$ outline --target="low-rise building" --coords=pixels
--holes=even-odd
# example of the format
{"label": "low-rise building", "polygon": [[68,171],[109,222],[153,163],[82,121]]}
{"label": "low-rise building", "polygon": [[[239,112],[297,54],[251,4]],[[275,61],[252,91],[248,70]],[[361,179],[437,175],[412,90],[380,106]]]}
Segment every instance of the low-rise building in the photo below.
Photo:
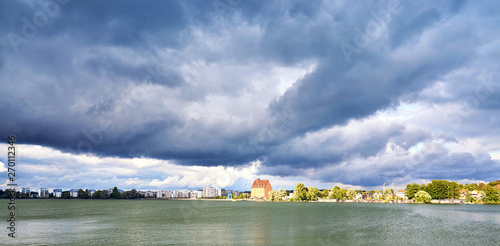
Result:
{"label": "low-rise building", "polygon": [[89,189],[88,192],[89,196],[92,197],[92,195],[97,191],[94,189]]}
{"label": "low-rise building", "polygon": [[407,199],[405,195],[405,191],[403,190],[398,190],[398,192],[396,192],[396,198],[399,199]]}
{"label": "low-rise building", "polygon": [[62,196],[62,189],[54,189],[53,192],[53,196],[57,198],[61,198]]}
{"label": "low-rise building", "polygon": [[71,189],[70,192],[70,197],[77,198],[78,196],[78,189]]}

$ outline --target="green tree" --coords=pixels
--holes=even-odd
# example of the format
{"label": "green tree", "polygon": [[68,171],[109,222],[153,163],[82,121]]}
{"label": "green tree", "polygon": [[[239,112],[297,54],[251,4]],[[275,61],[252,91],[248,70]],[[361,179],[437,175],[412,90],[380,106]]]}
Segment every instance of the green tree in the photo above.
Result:
{"label": "green tree", "polygon": [[119,199],[121,197],[120,192],[119,192],[117,187],[115,186],[112,191],[111,196],[112,199]]}
{"label": "green tree", "polygon": [[81,199],[86,199],[85,192],[81,189],[79,189],[77,195],[78,198]]}
{"label": "green tree", "polygon": [[460,188],[459,184],[457,182],[453,181],[448,184],[448,191],[447,198],[452,199],[456,199],[460,197],[460,196],[459,192]]}
{"label": "green tree", "polygon": [[386,201],[389,201],[393,199],[393,190],[391,189],[387,189],[387,188],[383,190],[383,196]]}
{"label": "green tree", "polygon": [[98,190],[96,191],[92,194],[91,199],[100,199],[101,197],[101,190]]}
{"label": "green tree", "polygon": [[70,199],[70,192],[69,191],[65,191],[63,192],[62,193],[61,198],[64,199]]}
{"label": "green tree", "polygon": [[302,183],[298,183],[295,188],[294,193],[294,200],[297,201],[301,201],[306,200],[306,195],[307,191],[304,184]]}
{"label": "green tree", "polygon": [[140,194],[136,191],[138,190],[133,189],[129,191],[127,191],[125,195],[127,199],[133,199],[138,198],[138,194]]}
{"label": "green tree", "polygon": [[107,199],[109,198],[109,194],[107,190],[102,190],[100,194],[100,199]]}
{"label": "green tree", "polygon": [[421,190],[422,191],[418,191],[415,195],[415,199],[417,202],[426,203],[431,202],[429,201],[433,198],[425,191]]}
{"label": "green tree", "polygon": [[411,184],[406,185],[405,194],[408,198],[408,199],[412,199],[416,196],[415,195],[419,190],[420,186],[418,184],[414,183],[413,185]]}
{"label": "green tree", "polygon": [[330,194],[331,192],[330,197],[332,199],[340,199],[339,196],[340,187],[336,186],[333,189],[332,187]]}
{"label": "green tree", "polygon": [[483,189],[483,190],[485,194],[485,197],[482,199],[486,202],[500,202],[500,191],[499,191],[491,186],[488,186]]}
{"label": "green tree", "polygon": [[307,189],[306,198],[308,201],[313,200],[317,200],[317,199],[321,194],[321,192],[316,188],[311,186]]}
{"label": "green tree", "polygon": [[322,192],[322,198],[328,198],[329,194],[329,190],[328,189],[324,189]]}
{"label": "green tree", "polygon": [[341,197],[338,199],[347,199],[347,190],[344,188],[340,188],[338,192],[338,196]]}
{"label": "green tree", "polygon": [[352,199],[356,196],[356,192],[353,188],[349,188],[346,193],[348,199]]}

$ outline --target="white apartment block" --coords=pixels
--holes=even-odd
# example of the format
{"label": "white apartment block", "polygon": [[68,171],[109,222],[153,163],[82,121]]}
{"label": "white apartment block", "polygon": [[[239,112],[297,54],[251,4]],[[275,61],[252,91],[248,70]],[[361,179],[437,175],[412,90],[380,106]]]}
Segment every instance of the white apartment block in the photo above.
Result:
{"label": "white apartment block", "polygon": [[46,188],[39,188],[39,195],[38,193],[39,198],[48,198],[49,196],[49,190]]}

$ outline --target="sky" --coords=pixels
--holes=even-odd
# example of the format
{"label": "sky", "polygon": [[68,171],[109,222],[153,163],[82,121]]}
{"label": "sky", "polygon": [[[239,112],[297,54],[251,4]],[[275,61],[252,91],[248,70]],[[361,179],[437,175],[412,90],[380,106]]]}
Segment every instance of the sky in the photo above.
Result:
{"label": "sky", "polygon": [[347,188],[379,189],[384,185],[402,189],[408,183],[427,183],[437,178],[464,183],[500,180],[500,4],[496,1],[420,1],[398,0],[374,1],[261,1],[239,0],[177,1],[86,1],[66,0],[34,1],[0,1],[0,135],[4,140],[0,142],[0,189],[7,185],[7,136],[16,136],[16,182],[23,187],[106,189],[112,187],[143,190],[198,189],[209,186],[248,191],[254,178],[269,179],[274,188],[293,189],[297,183],[329,189],[336,185]]}

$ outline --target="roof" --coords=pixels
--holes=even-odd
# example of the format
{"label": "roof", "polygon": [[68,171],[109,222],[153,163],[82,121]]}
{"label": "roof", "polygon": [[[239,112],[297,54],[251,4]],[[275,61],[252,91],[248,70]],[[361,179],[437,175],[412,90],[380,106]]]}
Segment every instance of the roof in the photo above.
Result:
{"label": "roof", "polygon": [[398,190],[398,193],[404,193],[404,190]]}
{"label": "roof", "polygon": [[253,183],[251,188],[264,188],[269,185],[270,187],[271,185],[269,181],[270,180],[264,180],[256,179]]}

